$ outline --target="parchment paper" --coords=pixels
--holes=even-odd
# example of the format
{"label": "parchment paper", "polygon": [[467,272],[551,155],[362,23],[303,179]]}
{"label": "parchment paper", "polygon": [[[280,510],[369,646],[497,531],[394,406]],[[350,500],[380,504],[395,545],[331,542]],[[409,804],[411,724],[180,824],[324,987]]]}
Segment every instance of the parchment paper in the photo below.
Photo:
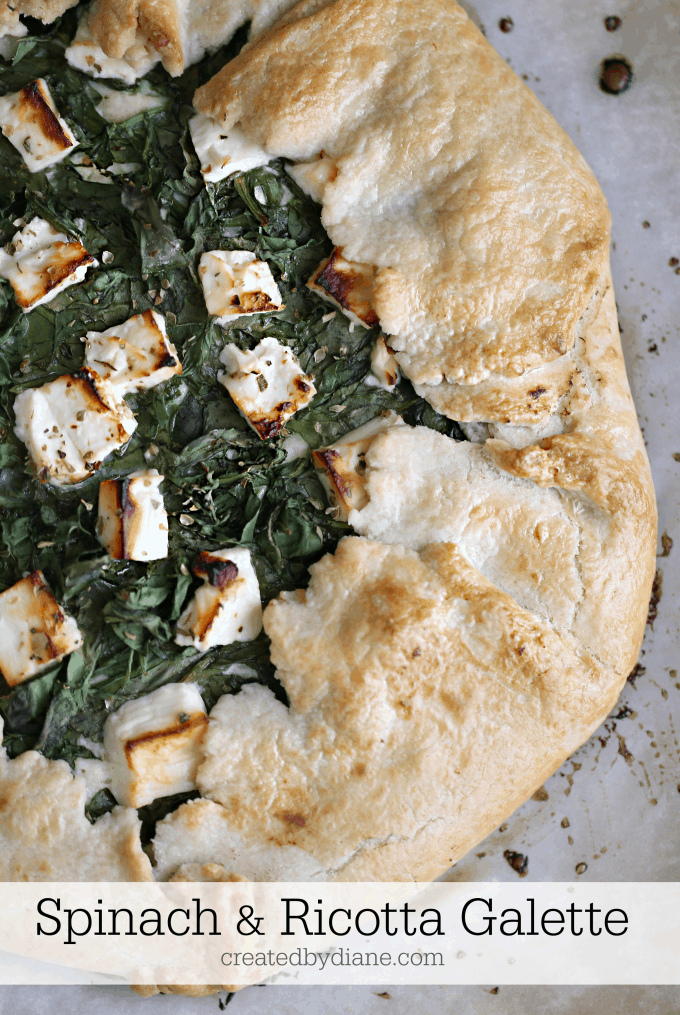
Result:
{"label": "parchment paper", "polygon": [[[680,3],[676,0],[481,0],[464,6],[491,41],[569,133],[594,170],[606,194],[613,216],[613,273],[628,372],[650,456],[660,509],[660,532],[669,537],[657,547],[661,594],[654,623],[649,625],[639,664],[610,719],[545,785],[546,799],[532,800],[445,876],[457,880],[512,880],[518,876],[503,858],[505,848],[529,855],[528,882],[573,879],[659,881],[680,879],[680,521],[680,273],[668,261],[680,255]],[[252,987],[233,996],[229,1015],[359,1013],[363,1015],[488,1015],[575,1015],[643,1012],[647,1015],[680,1015],[680,988],[501,988],[493,995],[490,987],[392,988]],[[5,988],[0,995],[0,1013],[16,1015],[87,1011],[89,1015],[121,1015],[129,1013],[180,1015],[218,1011],[220,998],[136,997],[124,987]],[[631,89],[619,96],[605,95],[598,86],[600,61],[617,53],[630,59],[636,76]],[[621,29],[607,33],[603,18],[619,14]],[[502,33],[498,20],[509,17],[515,22],[512,32]]]}

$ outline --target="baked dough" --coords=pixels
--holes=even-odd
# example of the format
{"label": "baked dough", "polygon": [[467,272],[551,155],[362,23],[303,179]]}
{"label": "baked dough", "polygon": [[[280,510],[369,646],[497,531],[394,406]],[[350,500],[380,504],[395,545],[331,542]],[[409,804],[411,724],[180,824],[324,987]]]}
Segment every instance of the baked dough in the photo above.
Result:
{"label": "baked dough", "polygon": [[399,363],[418,391],[440,412],[458,420],[534,421],[547,417],[570,386],[570,362],[559,370],[555,363],[573,347],[580,318],[601,291],[608,258],[609,212],[595,179],[569,138],[453,1],[428,0],[302,0],[195,94],[195,105],[229,129],[236,123],[272,156],[284,156],[297,164],[293,176],[323,204],[322,223],[347,260],[375,266],[372,303]]}
{"label": "baked dough", "polygon": [[[643,632],[654,560],[655,511],[645,454],[624,376],[611,286],[579,345],[578,376],[562,422],[569,432],[519,449],[496,437],[481,445],[454,442],[427,429],[392,426],[375,437],[366,455],[367,506],[349,515],[355,529],[375,538],[346,538],[335,553],[313,567],[310,587],[299,598],[270,604],[263,617],[277,671],[290,699],[289,711],[258,685],[221,699],[213,710],[197,778],[202,794],[223,805],[225,826],[250,844],[275,842],[303,849],[322,862],[330,879],[428,880],[438,875],[514,811],[597,726],[611,709],[636,658]],[[180,809],[159,825],[158,838],[166,851],[172,833],[187,820]],[[191,836],[185,836],[185,859],[193,859]]]}
{"label": "baked dough", "polygon": [[520,804],[599,723],[603,698],[613,706],[619,687],[607,685],[607,671],[583,652],[577,642],[561,637],[481,576],[452,544],[433,544],[420,553],[351,536],[316,566],[304,603],[278,603],[269,607],[266,628],[272,640],[272,655],[290,699],[289,712],[259,685],[217,703],[205,743],[206,759],[197,777],[202,793],[220,802],[241,835],[305,849],[323,862],[330,880],[430,880],[441,873]]}
{"label": "baked dough", "polygon": [[117,807],[91,824],[85,815],[86,785],[83,776],[74,776],[66,761],[51,761],[34,751],[27,751],[14,760],[8,760],[2,746],[2,719],[0,719],[0,881],[154,881],[149,859],[142,849],[139,835],[141,824],[134,808]]}
{"label": "baked dough", "polygon": [[[126,59],[141,75],[158,59],[172,76],[180,75],[186,67],[197,62],[208,51],[213,51],[228,41],[239,27],[250,20],[252,36],[271,23],[281,11],[291,6],[292,0],[94,0],[80,27],[76,42],[95,43],[109,58]],[[142,52],[146,59],[139,59]]]}
{"label": "baked dough", "polygon": [[195,106],[229,128],[236,123],[270,154],[294,160],[293,177],[322,204],[322,222],[344,258],[374,267],[373,306],[403,370],[435,408],[454,419],[482,423],[486,442],[461,445],[425,429],[394,426],[376,436],[366,454],[365,505],[349,515],[357,533],[313,567],[309,589],[268,605],[263,620],[289,709],[258,685],[219,700],[211,715],[197,777],[200,792],[219,806],[189,804],[158,824],[158,854],[178,864],[207,862],[202,845],[223,824],[229,869],[239,870],[232,843],[243,841],[243,860],[274,845],[301,851],[298,878],[316,860],[330,879],[429,880],[441,873],[520,805],[605,718],[639,654],[654,566],[656,513],[649,468],[625,375],[608,263],[609,215],[599,187],[572,143],[454,3],[370,0],[302,0],[196,93]]}
{"label": "baked dough", "polygon": [[77,4],[79,0],[1,0],[0,5],[0,39],[7,35],[16,38],[24,36],[28,30],[20,20],[22,15],[39,19],[44,24],[49,24],[66,11]]}

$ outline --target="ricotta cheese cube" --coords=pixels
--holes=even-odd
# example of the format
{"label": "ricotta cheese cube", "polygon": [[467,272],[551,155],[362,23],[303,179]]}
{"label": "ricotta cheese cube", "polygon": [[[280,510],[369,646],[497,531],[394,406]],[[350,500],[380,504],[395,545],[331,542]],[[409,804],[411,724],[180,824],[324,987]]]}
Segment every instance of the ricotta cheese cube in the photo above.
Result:
{"label": "ricotta cheese cube", "polygon": [[96,261],[85,249],[80,242],[71,240],[63,233],[57,232],[46,220],[36,217],[13,236],[12,242],[13,254],[0,250],[0,275],[9,281],[14,291],[18,305],[26,313],[38,306],[51,300],[60,292],[83,279],[89,267],[96,265]]}
{"label": "ricotta cheese cube", "polygon": [[189,126],[195,150],[201,164],[201,172],[206,182],[217,182],[237,172],[242,172],[269,164],[270,157],[262,148],[247,138],[240,127],[236,125],[226,130],[210,117],[202,113],[198,113],[189,120]]}
{"label": "ricotta cheese cube", "polygon": [[14,403],[17,436],[27,445],[39,480],[57,486],[78,483],[90,476],[108,455],[125,445],[138,425],[130,408],[120,400],[111,386],[94,371],[86,368],[75,374],[62,376],[38,388],[27,389],[18,395]]}
{"label": "ricotta cheese cube", "polygon": [[134,42],[125,52],[121,58],[108,57],[97,44],[92,36],[87,23],[87,19],[82,17],[72,43],[65,51],[65,57],[70,65],[94,78],[110,78],[120,80],[127,84],[133,84],[138,78],[143,76],[160,60],[160,56],[147,41],[143,33],[138,30]]}
{"label": "ricotta cheese cube", "polygon": [[97,534],[112,558],[145,562],[168,558],[168,518],[160,488],[164,476],[154,469],[132,473],[123,480],[104,480],[99,487]]}
{"label": "ricotta cheese cube", "polygon": [[158,798],[196,789],[196,773],[200,757],[200,747],[208,722],[206,711],[198,686],[193,683],[170,683],[148,694],[124,704],[106,720],[104,732],[105,755],[111,770],[110,788],[119,803],[136,808],[147,805]]}
{"label": "ricotta cheese cube", "polygon": [[266,337],[251,352],[243,352],[234,344],[227,344],[220,355],[220,361],[226,365],[226,373],[218,374],[218,379],[226,388],[240,411],[261,439],[277,436],[286,420],[310,403],[316,392],[312,379],[303,373],[297,360],[290,348],[280,344],[274,337]]}
{"label": "ricotta cheese cube", "polygon": [[199,274],[202,284],[208,313],[218,318],[217,323],[224,324],[236,317],[283,310],[282,297],[267,263],[257,259],[255,254],[247,251],[227,251],[218,250],[204,253],[199,261]]}
{"label": "ricotta cheese cube", "polygon": [[226,645],[236,641],[250,641],[259,634],[262,626],[262,610],[259,585],[248,550],[235,548],[200,553],[192,568],[194,574],[204,582],[178,620],[175,642],[183,646],[194,646],[200,653],[218,645]]}
{"label": "ricotta cheese cube", "polygon": [[403,425],[401,418],[397,413],[391,411],[385,416],[377,417],[343,437],[330,447],[318,449],[312,452],[312,458],[316,466],[320,471],[320,478],[329,496],[331,503],[337,510],[337,517],[344,521],[348,520],[349,512],[353,509],[360,510],[369,500],[365,487],[366,452],[377,435],[393,425]]}
{"label": "ricotta cheese cube", "polygon": [[122,324],[114,326],[102,332],[87,332],[85,337],[86,347],[85,364],[108,381],[120,396],[135,391],[142,391],[155,386],[182,372],[177,352],[167,337],[164,318],[154,310],[148,310],[130,318]]}
{"label": "ricotta cheese cube", "polygon": [[394,352],[387,343],[385,336],[381,335],[376,341],[371,356],[371,366],[372,376],[366,379],[366,383],[370,386],[378,386],[388,391],[393,391],[399,379],[399,367]]}
{"label": "ricotta cheese cube", "polygon": [[0,672],[9,686],[13,687],[31,678],[52,663],[61,659],[82,645],[82,637],[75,620],[64,612],[46,585],[42,571],[33,572],[0,594]]}
{"label": "ricotta cheese cube", "polygon": [[342,248],[335,248],[328,259],[322,261],[306,285],[322,298],[341,310],[353,323],[368,329],[378,326],[379,320],[372,306],[372,286],[374,278],[374,269],[369,265],[348,261],[342,257]]}
{"label": "ricotta cheese cube", "polygon": [[44,79],[40,78],[25,86],[21,91],[0,97],[0,123],[3,133],[21,155],[28,170],[33,173],[41,171],[65,158],[79,143],[65,121],[60,117]]}

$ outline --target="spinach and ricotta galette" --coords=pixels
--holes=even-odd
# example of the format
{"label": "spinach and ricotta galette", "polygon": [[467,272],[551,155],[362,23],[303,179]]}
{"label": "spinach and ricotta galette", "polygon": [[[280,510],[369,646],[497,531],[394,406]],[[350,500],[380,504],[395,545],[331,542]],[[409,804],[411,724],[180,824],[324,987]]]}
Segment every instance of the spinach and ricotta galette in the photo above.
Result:
{"label": "spinach and ricotta galette", "polygon": [[452,0],[305,0],[290,2],[96,0],[90,6],[20,0],[1,11],[0,268],[0,713],[5,724],[0,776],[0,879],[89,881],[243,876],[255,880],[427,880],[436,877],[509,815],[589,736],[611,708],[640,650],[654,563],[655,508],[648,463],[624,372],[609,265],[609,212],[595,179],[568,137]]}

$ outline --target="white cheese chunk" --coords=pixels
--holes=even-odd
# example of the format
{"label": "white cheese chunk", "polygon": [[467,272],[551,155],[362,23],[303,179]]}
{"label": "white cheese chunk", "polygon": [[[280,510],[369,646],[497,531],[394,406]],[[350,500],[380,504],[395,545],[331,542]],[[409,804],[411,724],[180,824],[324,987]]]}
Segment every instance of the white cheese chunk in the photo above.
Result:
{"label": "white cheese chunk", "polygon": [[64,612],[46,585],[42,571],[35,571],[0,594],[0,670],[6,682],[12,687],[29,679],[49,665],[77,649],[82,643],[82,638],[75,620]]}
{"label": "white cheese chunk", "polygon": [[262,610],[259,585],[248,550],[236,548],[200,553],[192,569],[204,582],[178,620],[175,641],[178,645],[193,646],[201,653],[217,645],[226,645],[236,641],[250,641],[259,634],[262,626]]}
{"label": "white cheese chunk", "polygon": [[150,803],[155,799],[195,789],[200,747],[208,720],[198,685],[191,683],[170,683],[146,695],[126,703],[107,719],[104,732],[105,758],[112,768],[111,790],[119,803],[137,808]]}
{"label": "white cheese chunk", "polygon": [[29,172],[39,172],[62,160],[77,146],[78,142],[68,125],[59,115],[45,81],[41,77],[25,86],[21,91],[0,97],[0,123],[3,133],[20,153]]}
{"label": "white cheese chunk", "polygon": [[388,345],[385,336],[380,335],[376,341],[371,356],[371,367],[372,375],[365,380],[369,386],[378,386],[388,391],[393,391],[399,379],[399,369],[394,352]]}
{"label": "white cheese chunk", "polygon": [[281,447],[286,451],[286,460],[291,461],[309,454],[310,449],[308,444],[299,434],[292,434],[282,442]]}
{"label": "white cheese chunk", "polygon": [[25,313],[51,300],[60,292],[83,279],[89,267],[96,265],[96,261],[78,241],[72,241],[63,233],[57,232],[46,220],[36,217],[15,235],[12,240],[13,254],[0,250],[0,275],[8,280],[12,286],[19,306]]}
{"label": "white cheese chunk", "polygon": [[154,310],[148,310],[130,318],[122,324],[114,326],[102,332],[87,331],[85,364],[107,380],[121,397],[127,393],[149,389],[182,372],[177,352],[167,337],[164,318]]}
{"label": "white cheese chunk", "polygon": [[470,421],[458,423],[468,441],[473,443],[484,444],[491,435],[489,426],[486,422]]}
{"label": "white cheese chunk", "polygon": [[26,36],[28,30],[26,26],[20,22],[18,22],[11,27],[11,34],[8,30],[0,36],[0,57],[8,62],[12,61],[16,53],[20,39]]}
{"label": "white cheese chunk", "polygon": [[80,177],[88,182],[93,182],[108,185],[113,185],[113,181],[110,177],[103,174],[89,156],[82,152],[77,152],[72,156],[71,163]]}
{"label": "white cheese chunk", "polygon": [[291,178],[295,181],[302,191],[319,204],[323,203],[326,186],[337,177],[337,169],[335,161],[322,152],[316,161],[286,166],[287,171]]}
{"label": "white cheese chunk", "polygon": [[143,112],[160,107],[165,103],[164,97],[152,91],[137,93],[116,90],[100,84],[93,84],[92,87],[102,96],[102,100],[95,108],[101,117],[112,123],[121,123]]}
{"label": "white cheese chunk", "polygon": [[127,84],[131,84],[144,75],[160,60],[160,56],[147,41],[142,32],[138,31],[134,42],[126,51],[122,58],[109,58],[93,39],[87,24],[87,19],[82,17],[72,43],[65,51],[65,56],[69,64],[95,78],[109,78],[121,80]]}
{"label": "white cheese chunk", "polygon": [[393,425],[404,425],[402,419],[397,413],[389,411],[386,416],[379,416],[353,431],[347,434],[330,447],[318,449],[312,452],[312,458],[316,466],[320,471],[320,478],[340,519],[346,522],[352,509],[360,510],[369,501],[365,488],[365,454],[377,435]]}
{"label": "white cheese chunk", "polygon": [[154,469],[132,473],[123,480],[104,480],[99,487],[97,534],[112,558],[140,561],[144,562],[168,558],[168,518],[160,488],[164,476]]}
{"label": "white cheese chunk", "polygon": [[107,172],[108,172],[115,176],[120,175],[126,175],[128,176],[134,173],[141,168],[142,163],[132,162],[127,163],[113,163],[107,167]]}
{"label": "white cheese chunk", "polygon": [[342,255],[341,248],[335,248],[329,258],[321,262],[307,284],[310,289],[324,299],[341,310],[350,321],[365,328],[373,328],[380,322],[372,304],[372,288],[374,277],[374,269],[369,265],[347,261]]}
{"label": "white cheese chunk", "polygon": [[39,479],[57,486],[77,483],[89,477],[109,454],[125,445],[136,428],[137,423],[129,407],[119,399],[110,385],[93,371],[85,368],[76,374],[63,376],[38,388],[27,389],[19,394],[13,404],[16,420],[15,433],[27,446]]}
{"label": "white cheese chunk", "polygon": [[226,345],[219,358],[227,369],[225,374],[218,374],[218,379],[226,388],[242,414],[262,439],[277,435],[287,419],[310,403],[316,392],[312,379],[303,373],[295,356],[290,348],[280,344],[274,337],[266,337],[251,352],[243,352],[234,344]]}
{"label": "white cheese chunk", "polygon": [[259,260],[252,252],[232,250],[228,251],[216,250],[202,254],[199,264],[199,274],[202,284],[208,313],[218,318],[217,323],[224,324],[236,317],[262,313],[276,312],[285,309],[280,292],[267,263]]}
{"label": "white cheese chunk", "polygon": [[189,126],[195,150],[201,164],[201,172],[206,182],[217,182],[237,172],[242,172],[268,164],[270,157],[261,147],[247,139],[240,126],[235,125],[227,131],[211,118],[202,113],[198,113],[190,119]]}

